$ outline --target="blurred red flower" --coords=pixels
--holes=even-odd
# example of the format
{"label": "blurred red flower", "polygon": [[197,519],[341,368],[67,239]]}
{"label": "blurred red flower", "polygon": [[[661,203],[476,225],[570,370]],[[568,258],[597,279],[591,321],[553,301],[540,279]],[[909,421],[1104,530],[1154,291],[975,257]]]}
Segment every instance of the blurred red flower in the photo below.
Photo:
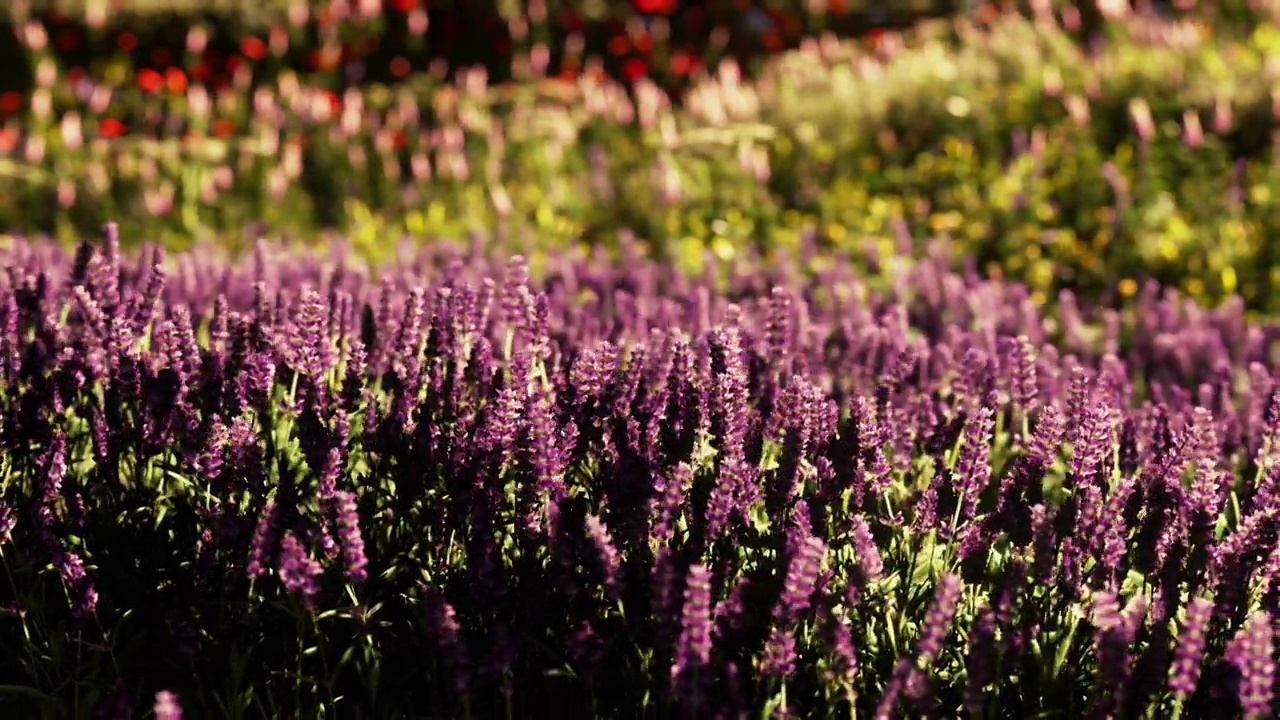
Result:
{"label": "blurred red flower", "polygon": [[569,33],[577,32],[583,29],[584,25],[582,18],[578,13],[571,9],[567,8],[561,12],[559,22],[562,29]]}
{"label": "blurred red flower", "polygon": [[214,134],[221,138],[229,138],[235,131],[235,124],[230,120],[223,118],[215,121],[213,125]]}
{"label": "blurred red flower", "polygon": [[644,61],[638,58],[630,58],[623,64],[623,72],[629,80],[635,81],[647,75],[648,71],[648,66]]}
{"label": "blurred red flower", "polygon": [[684,76],[689,74],[696,66],[698,59],[689,51],[682,50],[673,54],[670,61],[670,68],[673,73],[678,76]]}
{"label": "blurred red flower", "polygon": [[22,94],[16,91],[10,91],[0,94],[0,113],[16,113],[23,107],[23,98]]}
{"label": "blurred red flower", "polygon": [[119,49],[126,53],[131,52],[137,45],[137,38],[132,32],[123,32],[117,37],[116,42]]}
{"label": "blurred red flower", "polygon": [[184,93],[187,89],[188,85],[188,79],[181,69],[174,67],[169,67],[165,73],[165,83],[171,93],[176,94]]}
{"label": "blurred red flower", "polygon": [[418,6],[418,0],[393,0],[393,4],[398,11],[406,14]]}
{"label": "blurred red flower", "polygon": [[9,153],[17,146],[18,138],[17,133],[5,128],[0,128],[0,152]]}
{"label": "blurred red flower", "polygon": [[637,11],[644,13],[664,15],[669,15],[675,12],[678,6],[678,0],[635,0],[634,5]]}
{"label": "blurred red flower", "polygon": [[153,93],[159,90],[164,82],[163,78],[160,73],[153,69],[149,68],[145,68],[138,71],[136,76],[138,85],[144,92]]}
{"label": "blurred red flower", "polygon": [[114,138],[119,137],[124,133],[125,129],[123,123],[117,119],[109,117],[101,120],[98,125],[98,131],[101,136],[107,138]]}
{"label": "blurred red flower", "polygon": [[77,47],[80,43],[80,35],[78,31],[73,28],[65,28],[58,31],[55,37],[54,44],[57,50],[63,52],[67,52]]}
{"label": "blurred red flower", "polygon": [[243,39],[241,43],[241,52],[247,57],[255,61],[260,60],[265,56],[267,49],[266,43],[262,39],[255,36],[250,36]]}

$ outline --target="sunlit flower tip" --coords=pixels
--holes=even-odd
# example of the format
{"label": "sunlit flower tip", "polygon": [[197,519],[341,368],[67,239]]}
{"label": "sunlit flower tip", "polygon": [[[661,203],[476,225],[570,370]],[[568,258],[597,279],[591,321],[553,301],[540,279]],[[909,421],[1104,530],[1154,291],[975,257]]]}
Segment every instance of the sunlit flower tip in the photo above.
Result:
{"label": "sunlit flower tip", "polygon": [[156,694],[153,709],[155,720],[181,720],[183,716],[183,712],[177,694],[167,690],[162,690]]}

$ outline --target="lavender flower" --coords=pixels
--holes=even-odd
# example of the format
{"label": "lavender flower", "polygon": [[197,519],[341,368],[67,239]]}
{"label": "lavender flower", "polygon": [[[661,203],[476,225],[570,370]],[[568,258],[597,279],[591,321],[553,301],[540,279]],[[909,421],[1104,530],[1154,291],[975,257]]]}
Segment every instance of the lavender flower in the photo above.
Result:
{"label": "lavender flower", "polygon": [[427,628],[431,636],[437,643],[452,678],[455,691],[466,696],[471,684],[469,669],[471,658],[469,648],[457,618],[455,608],[435,589],[427,591],[425,600]]}
{"label": "lavender flower", "polygon": [[936,590],[933,603],[926,614],[916,648],[919,664],[927,668],[933,661],[941,650],[946,636],[949,632],[962,592],[962,582],[958,576],[947,573],[942,575]]}
{"label": "lavender flower", "polygon": [[1184,702],[1195,692],[1201,672],[1201,666],[1206,644],[1206,636],[1213,609],[1213,602],[1206,598],[1198,597],[1191,600],[1187,608],[1174,657],[1168,686],[1178,700]]}
{"label": "lavender flower", "polygon": [[966,660],[967,682],[964,697],[965,706],[971,714],[980,714],[985,703],[985,687],[995,679],[995,658],[997,651],[995,634],[996,628],[996,616],[990,605],[984,605],[979,611],[969,635],[969,648]]}
{"label": "lavender flower", "polygon": [[863,582],[869,584],[878,582],[883,577],[883,562],[870,528],[864,516],[858,513],[850,518],[852,542],[856,553],[859,571]]}
{"label": "lavender flower", "polygon": [[181,720],[183,716],[183,712],[177,695],[170,691],[166,690],[162,690],[156,694],[153,710],[154,716],[156,720]]}
{"label": "lavender flower", "polygon": [[11,540],[13,530],[16,525],[17,515],[10,506],[2,499],[0,499],[0,549]]}
{"label": "lavender flower", "polygon": [[336,517],[335,522],[337,527],[338,541],[342,549],[348,579],[354,582],[363,582],[367,577],[367,568],[368,564],[361,532],[355,494],[348,491],[337,491],[334,505]]}
{"label": "lavender flower", "polygon": [[1275,710],[1276,666],[1274,651],[1274,619],[1271,612],[1259,611],[1249,617],[1244,627],[1228,646],[1226,657],[1238,674],[1237,695],[1244,717],[1248,720],[1258,720],[1272,715]]}
{"label": "lavender flower", "polygon": [[710,663],[712,644],[712,637],[710,572],[704,565],[696,564],[690,567],[686,578],[682,616],[682,630],[676,647],[675,660],[671,669],[671,675],[677,691],[684,699],[694,705],[701,705],[702,693],[700,674],[705,672]]}
{"label": "lavender flower", "polygon": [[594,515],[588,515],[585,521],[587,535],[591,542],[594,552],[594,560],[604,585],[612,591],[617,587],[620,559],[609,532],[600,518]]}
{"label": "lavender flower", "polygon": [[318,563],[312,560],[292,532],[287,532],[281,540],[279,564],[277,570],[282,583],[289,592],[299,596],[305,604],[309,605],[311,601],[320,590],[316,579],[322,571]]}

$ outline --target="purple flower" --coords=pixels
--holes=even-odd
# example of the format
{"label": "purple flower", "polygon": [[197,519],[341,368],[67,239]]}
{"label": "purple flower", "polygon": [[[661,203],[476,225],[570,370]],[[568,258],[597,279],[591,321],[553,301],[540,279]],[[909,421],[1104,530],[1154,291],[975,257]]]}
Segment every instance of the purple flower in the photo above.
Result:
{"label": "purple flower", "polygon": [[775,622],[780,625],[789,626],[795,623],[803,612],[808,609],[822,563],[827,550],[825,543],[818,537],[807,537],[794,548],[791,562],[784,581],[783,590],[775,610]]}
{"label": "purple flower", "polygon": [[260,577],[265,573],[269,563],[276,549],[277,525],[278,520],[275,500],[268,500],[263,508],[252,539],[246,573],[252,578]]}
{"label": "purple flower", "polygon": [[1257,720],[1271,716],[1275,709],[1276,662],[1274,652],[1273,624],[1275,620],[1270,612],[1258,611],[1249,617],[1244,627],[1230,643],[1225,657],[1238,673],[1237,695],[1244,717],[1248,720]]}
{"label": "purple flower", "polygon": [[156,720],[181,720],[183,716],[183,712],[177,695],[170,691],[166,690],[162,690],[156,694],[153,709],[154,716]]}
{"label": "purple flower", "polygon": [[44,454],[40,462],[43,472],[41,492],[42,500],[45,504],[52,504],[58,498],[67,469],[66,454],[66,434],[59,429],[54,435],[49,448]]}
{"label": "purple flower", "polygon": [[747,614],[746,593],[750,586],[750,582],[746,575],[740,575],[734,582],[732,587],[726,596],[716,604],[713,614],[714,624],[713,633],[716,638],[727,640],[739,636],[746,628]]}
{"label": "purple flower", "polygon": [[438,645],[445,663],[452,677],[454,688],[459,694],[466,695],[472,680],[469,675],[470,657],[469,648],[457,618],[455,609],[438,590],[431,589],[426,592],[425,600],[427,629],[430,635]]}
{"label": "purple flower", "polygon": [[796,667],[796,639],[794,630],[791,626],[774,625],[770,629],[760,661],[760,672],[764,675],[770,677],[786,678],[794,674]]}
{"label": "purple flower", "polygon": [[926,667],[931,664],[941,650],[945,639],[950,629],[962,592],[962,583],[960,578],[954,574],[946,573],[941,576],[932,604],[926,614],[916,648],[919,660]]}
{"label": "purple flower", "polygon": [[964,697],[965,707],[974,715],[980,714],[985,703],[985,687],[995,679],[995,662],[997,651],[995,634],[996,628],[996,616],[990,605],[984,605],[979,611],[970,631],[968,640],[969,648],[966,660],[967,682]]}
{"label": "purple flower", "polygon": [[54,552],[53,562],[63,581],[71,600],[72,617],[80,622],[96,612],[98,595],[92,580],[85,568],[83,560],[78,554],[59,549]]}
{"label": "purple flower", "polygon": [[594,552],[594,560],[604,585],[611,590],[616,588],[620,559],[609,532],[601,519],[594,515],[588,515],[585,521],[586,530]]}
{"label": "purple flower", "polygon": [[2,499],[0,499],[0,548],[8,543],[11,538],[13,529],[16,525],[17,515],[10,506]]}
{"label": "purple flower", "polygon": [[311,600],[320,590],[316,579],[322,571],[318,563],[311,559],[304,548],[291,531],[287,532],[281,540],[279,562],[277,570],[282,583],[287,591],[299,596],[305,604],[309,604]]}
{"label": "purple flower", "polygon": [[1175,652],[1169,682],[1169,688],[1178,700],[1185,702],[1195,691],[1199,680],[1206,643],[1206,636],[1213,609],[1213,601],[1203,597],[1198,597],[1191,600],[1188,605]]}
{"label": "purple flower", "polygon": [[861,514],[855,514],[850,518],[852,543],[856,554],[859,571],[863,582],[869,584],[877,582],[883,577],[883,562],[874,538],[865,517]]}
{"label": "purple flower", "polygon": [[1027,335],[1020,335],[1015,338],[1001,338],[1003,362],[1008,379],[1011,399],[1024,418],[1034,411],[1038,393],[1035,349]]}
{"label": "purple flower", "polygon": [[972,518],[976,510],[979,496],[985,489],[991,477],[990,456],[990,437],[994,427],[994,413],[990,407],[981,407],[966,421],[963,443],[956,465],[952,481],[960,497],[961,504],[960,523]]}
{"label": "purple flower", "polygon": [[685,585],[681,632],[677,643],[674,662],[671,669],[671,674],[676,691],[683,699],[696,706],[701,704],[702,687],[705,681],[699,676],[709,667],[712,648],[712,637],[710,573],[706,565],[696,564],[689,568]]}
{"label": "purple flower", "polygon": [[660,493],[651,499],[650,515],[652,524],[652,537],[659,543],[664,545],[670,541],[674,533],[674,524],[680,513],[687,486],[692,482],[693,470],[688,463],[680,463],[661,484]]}
{"label": "purple flower", "polygon": [[362,582],[367,579],[367,562],[361,531],[356,499],[354,493],[347,491],[337,491],[335,498],[335,520],[339,543],[342,549],[347,578],[354,582]]}
{"label": "purple flower", "polygon": [[1095,651],[1099,689],[1093,700],[1095,709],[1110,715],[1122,699],[1120,695],[1128,680],[1132,669],[1132,645],[1146,615],[1147,601],[1144,595],[1135,595],[1121,612],[1116,594],[1110,591],[1096,591],[1092,597],[1091,621],[1095,629]]}
{"label": "purple flower", "polygon": [[855,680],[858,672],[858,660],[853,641],[852,632],[847,618],[837,615],[832,602],[824,602],[818,617],[818,627],[819,637],[831,660],[827,681],[837,681],[850,686]]}
{"label": "purple flower", "polygon": [[580,670],[587,674],[591,674],[600,663],[603,657],[604,642],[590,622],[583,619],[574,629],[570,636],[567,651],[569,657]]}

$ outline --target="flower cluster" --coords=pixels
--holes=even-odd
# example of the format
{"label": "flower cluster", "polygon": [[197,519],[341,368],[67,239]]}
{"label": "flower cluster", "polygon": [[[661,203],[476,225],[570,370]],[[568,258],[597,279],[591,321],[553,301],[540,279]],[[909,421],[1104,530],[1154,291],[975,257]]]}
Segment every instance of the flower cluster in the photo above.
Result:
{"label": "flower cluster", "polygon": [[1117,307],[1098,307],[1065,294],[1047,311],[1021,285],[954,272],[944,249],[864,280],[847,260],[816,269],[746,257],[698,278],[624,247],[625,264],[583,251],[532,264],[475,247],[435,246],[375,268],[340,250],[324,258],[259,245],[250,258],[122,252],[114,228],[71,255],[52,245],[18,242],[0,254],[0,475],[0,646],[0,673],[53,698],[92,686],[104,706],[153,696],[157,717],[254,700],[283,714],[536,715],[550,696],[572,715],[661,714],[942,715],[993,708],[1022,718],[1065,707],[1107,716],[1202,716],[1228,706],[1261,718],[1274,706],[1280,376],[1271,354],[1280,326],[1246,317],[1239,302],[1208,310],[1152,283]]}

